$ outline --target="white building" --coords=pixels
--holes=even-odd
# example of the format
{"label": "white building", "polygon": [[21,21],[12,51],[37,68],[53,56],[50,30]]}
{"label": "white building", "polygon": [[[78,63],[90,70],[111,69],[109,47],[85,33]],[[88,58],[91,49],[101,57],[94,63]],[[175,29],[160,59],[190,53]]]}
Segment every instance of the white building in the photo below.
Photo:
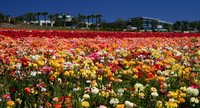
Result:
{"label": "white building", "polygon": [[[53,26],[55,23],[55,21],[50,22],[52,21],[48,20],[46,20],[46,24],[45,23],[45,20],[40,20],[39,23],[40,26],[44,26],[47,24],[48,25]],[[31,24],[38,24],[38,21],[34,21],[28,22],[24,21],[24,23]]]}

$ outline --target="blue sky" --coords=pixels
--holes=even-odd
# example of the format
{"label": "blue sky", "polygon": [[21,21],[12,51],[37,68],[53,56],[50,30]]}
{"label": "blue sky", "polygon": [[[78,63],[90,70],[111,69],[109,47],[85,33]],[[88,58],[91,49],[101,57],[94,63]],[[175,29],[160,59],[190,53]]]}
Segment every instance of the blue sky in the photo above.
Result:
{"label": "blue sky", "polygon": [[155,18],[173,23],[177,20],[187,20],[189,21],[200,20],[200,0],[1,0],[0,5],[0,12],[4,14],[8,14],[12,16],[16,16],[29,12],[41,12],[46,11],[50,13],[48,14],[53,14],[57,12],[60,13],[68,13],[72,15],[73,16],[77,16],[78,12],[85,15],[96,14],[102,14],[104,19],[108,22],[112,22],[116,20],[118,18],[122,18],[125,20],[132,17],[137,17],[142,16]]}

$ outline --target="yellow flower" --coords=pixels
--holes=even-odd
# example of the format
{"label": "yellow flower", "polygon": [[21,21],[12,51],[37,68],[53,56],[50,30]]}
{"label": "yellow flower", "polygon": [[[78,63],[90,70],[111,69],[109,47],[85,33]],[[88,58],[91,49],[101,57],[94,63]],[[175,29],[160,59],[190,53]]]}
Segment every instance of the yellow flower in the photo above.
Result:
{"label": "yellow flower", "polygon": [[139,93],[139,96],[142,97],[144,96],[144,93]]}
{"label": "yellow flower", "polygon": [[21,104],[22,100],[19,98],[17,98],[16,101],[17,102],[20,104]]}
{"label": "yellow flower", "polygon": [[136,75],[134,75],[133,78],[136,79],[139,77]]}
{"label": "yellow flower", "polygon": [[87,101],[83,101],[82,104],[83,107],[89,107],[89,102]]}
{"label": "yellow flower", "polygon": [[15,105],[14,101],[8,101],[7,103],[7,107],[11,108],[12,107]]}
{"label": "yellow flower", "polygon": [[37,64],[35,63],[34,62],[33,67],[37,67]]}
{"label": "yellow flower", "polygon": [[44,66],[44,62],[42,61],[38,61],[38,66],[42,66],[40,67]]}

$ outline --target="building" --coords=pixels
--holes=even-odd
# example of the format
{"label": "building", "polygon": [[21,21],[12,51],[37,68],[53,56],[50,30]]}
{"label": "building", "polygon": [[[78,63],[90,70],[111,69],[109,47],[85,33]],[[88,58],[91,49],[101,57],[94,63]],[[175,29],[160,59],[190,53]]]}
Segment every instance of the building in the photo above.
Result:
{"label": "building", "polygon": [[63,20],[64,20],[64,26],[67,27],[72,27],[73,23],[72,22],[72,18],[74,18],[70,15],[68,14],[62,14],[64,15],[59,15],[61,16],[57,17]]}
{"label": "building", "polygon": [[0,18],[0,23],[10,23],[10,17],[6,16],[8,17]]}
{"label": "building", "polygon": [[[45,21],[45,20],[40,20],[39,23],[40,26],[45,26],[47,24],[49,26],[53,26],[55,23],[55,21],[46,20],[46,24]],[[24,23],[31,24],[36,24],[34,25],[38,24],[38,21],[29,21],[31,22],[24,21]]]}
{"label": "building", "polygon": [[160,30],[164,31],[167,29],[164,29],[163,25],[166,24],[172,25],[172,23],[164,21],[162,21],[158,19],[147,17],[136,17],[134,18],[129,18],[128,21],[128,28],[133,28],[133,27],[140,30],[155,30],[159,31]]}

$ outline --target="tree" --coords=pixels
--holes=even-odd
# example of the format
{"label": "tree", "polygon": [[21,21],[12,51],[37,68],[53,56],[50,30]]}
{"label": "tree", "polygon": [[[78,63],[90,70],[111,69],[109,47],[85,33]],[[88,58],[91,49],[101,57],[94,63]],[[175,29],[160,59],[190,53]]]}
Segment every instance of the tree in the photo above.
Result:
{"label": "tree", "polygon": [[156,20],[152,20],[151,22],[152,30],[155,30],[155,26],[157,28],[158,21]]}
{"label": "tree", "polygon": [[17,16],[16,19],[18,21],[19,21],[23,22],[25,20],[25,16],[23,15],[19,15],[21,16]]}
{"label": "tree", "polygon": [[89,20],[91,17],[89,14],[87,17],[88,22],[87,27],[88,29],[89,26]]}
{"label": "tree", "polygon": [[117,29],[122,30],[127,28],[127,24],[126,21],[121,18],[119,18],[110,26],[114,29]]}
{"label": "tree", "polygon": [[50,19],[51,23],[55,20],[55,16],[51,14],[47,17]]}
{"label": "tree", "polygon": [[96,26],[98,22],[98,15],[94,15],[95,20],[96,22]]}
{"label": "tree", "polygon": [[138,32],[139,31],[143,25],[143,19],[141,18],[137,18],[131,21],[131,26],[132,26],[135,27],[133,26],[137,27]]}
{"label": "tree", "polygon": [[180,30],[181,26],[181,21],[176,21],[172,26],[173,30]]}
{"label": "tree", "polygon": [[64,27],[66,27],[66,21],[67,15],[70,15],[65,13],[63,14],[61,13],[60,15],[62,16],[62,20],[63,20]]}
{"label": "tree", "polygon": [[189,22],[189,29],[195,31],[197,27],[198,24],[197,21],[192,21],[194,22]]}
{"label": "tree", "polygon": [[31,12],[27,13],[23,16],[25,16],[25,20],[30,23],[31,21],[35,20],[35,17],[33,13]]}
{"label": "tree", "polygon": [[85,20],[86,18],[83,14],[82,16],[79,12],[78,17],[78,26],[81,27],[85,26]]}
{"label": "tree", "polygon": [[168,30],[168,33],[171,29],[172,27],[170,24],[164,23],[163,26],[163,28]]}
{"label": "tree", "polygon": [[35,15],[37,16],[38,24],[39,26],[40,22],[39,17],[41,14],[41,12],[36,12]]}
{"label": "tree", "polygon": [[1,13],[0,14],[0,19],[4,19],[5,17],[5,15]]}
{"label": "tree", "polygon": [[182,22],[181,26],[181,30],[184,31],[188,31],[189,26],[188,28],[189,24],[189,22],[187,21],[182,21],[181,24]]}
{"label": "tree", "polygon": [[104,17],[100,14],[97,15],[99,26],[101,23],[101,17]]}
{"label": "tree", "polygon": [[73,26],[77,26],[78,22],[78,19],[76,17],[72,17],[72,24]]}
{"label": "tree", "polygon": [[44,15],[45,25],[47,26],[46,22],[46,18],[48,14],[48,12],[42,12],[43,17]]}
{"label": "tree", "polygon": [[198,29],[200,34],[200,21],[198,21],[197,24],[197,31]]}
{"label": "tree", "polygon": [[95,15],[93,14],[91,14],[92,21],[92,25],[94,23],[94,19]]}

